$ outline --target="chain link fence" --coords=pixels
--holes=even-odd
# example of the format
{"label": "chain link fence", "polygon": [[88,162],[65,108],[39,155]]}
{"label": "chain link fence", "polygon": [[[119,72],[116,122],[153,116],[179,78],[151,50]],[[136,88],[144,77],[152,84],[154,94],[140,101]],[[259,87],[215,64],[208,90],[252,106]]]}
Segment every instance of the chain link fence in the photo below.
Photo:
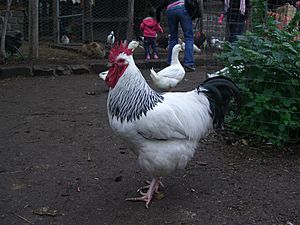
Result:
{"label": "chain link fence", "polygon": [[[82,45],[92,42],[97,42],[103,49],[107,45],[106,40],[109,33],[113,30],[117,40],[124,40],[129,38],[138,39],[142,36],[139,26],[143,18],[147,16],[147,13],[150,7],[158,7],[160,0],[117,0],[113,1],[107,0],[40,0],[38,12],[39,24],[39,36],[40,58],[43,58],[45,52],[50,51],[48,46],[59,47],[63,45],[74,46],[71,50],[74,52],[80,52]],[[202,29],[208,41],[218,42],[222,42],[228,38],[228,27],[225,19],[223,25],[218,24],[218,19],[220,15],[224,10],[223,1],[217,0],[204,0],[204,7],[203,22],[194,21],[195,39],[197,43],[197,36]],[[29,15],[29,4],[28,0],[13,0],[9,14],[8,29],[7,34],[11,36],[21,33],[23,38],[22,45],[19,49],[20,54],[16,53],[17,57],[21,55],[25,58],[28,57]],[[287,2],[294,5],[296,1],[291,1],[273,0],[268,2],[268,11],[280,21],[284,24],[287,24],[291,18],[288,12],[285,18],[280,17],[279,8]],[[162,16],[161,23],[164,29],[164,33],[159,35],[165,43],[168,36],[168,29],[166,16]],[[0,14],[3,18],[6,10],[6,0],[0,0]],[[251,20],[247,25],[247,29],[251,29]],[[2,32],[3,26],[3,22],[0,26]],[[61,52],[65,57],[69,52],[65,54]],[[181,32],[180,36],[183,36]]]}

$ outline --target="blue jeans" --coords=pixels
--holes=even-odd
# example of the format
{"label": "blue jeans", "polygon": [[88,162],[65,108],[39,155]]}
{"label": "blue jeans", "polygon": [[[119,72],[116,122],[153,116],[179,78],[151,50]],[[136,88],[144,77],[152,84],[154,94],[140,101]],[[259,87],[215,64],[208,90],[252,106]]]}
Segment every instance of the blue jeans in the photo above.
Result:
{"label": "blue jeans", "polygon": [[144,37],[144,43],[145,55],[145,59],[149,53],[149,57],[151,55],[150,50],[150,45],[153,51],[153,56],[154,54],[158,55],[158,52],[156,44],[156,38],[154,37]]}
{"label": "blue jeans", "polygon": [[168,63],[170,64],[171,60],[172,50],[174,46],[178,43],[178,28],[180,22],[180,24],[184,34],[185,42],[184,61],[184,65],[194,66],[194,59],[193,50],[194,38],[192,20],[189,14],[184,6],[176,6],[167,10],[168,25],[169,27],[170,38],[168,54]]}

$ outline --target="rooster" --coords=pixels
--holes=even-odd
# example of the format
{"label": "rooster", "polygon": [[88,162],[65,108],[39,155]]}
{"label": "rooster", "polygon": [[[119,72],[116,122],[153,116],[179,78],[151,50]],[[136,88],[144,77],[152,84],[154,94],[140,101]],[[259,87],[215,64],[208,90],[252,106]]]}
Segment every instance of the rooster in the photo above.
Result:
{"label": "rooster", "polygon": [[207,39],[205,34],[201,32],[196,32],[194,36],[194,41],[195,45],[199,48],[203,47],[205,49],[207,43]]}
{"label": "rooster", "polygon": [[146,193],[140,190],[141,197],[128,198],[125,200],[136,201],[144,201],[147,209],[153,197],[161,184],[161,178],[169,174],[178,169],[184,169],[188,162],[193,156],[200,139],[204,137],[211,129],[221,127],[224,120],[224,115],[228,110],[229,103],[233,103],[231,99],[235,99],[238,108],[240,108],[241,102],[241,95],[236,85],[228,77],[215,77],[205,81],[192,91],[186,92],[173,92],[159,93],[150,88],[134,61],[132,54],[132,50],[121,44],[114,46],[110,52],[109,59],[111,64],[105,81],[109,88],[109,92],[107,102],[108,117],[111,128],[116,134],[127,142],[137,156],[139,165],[143,170],[150,174],[153,178]]}
{"label": "rooster", "polygon": [[[138,46],[139,48],[140,44],[138,41],[132,40],[128,45],[128,46],[127,48],[132,50],[132,53]],[[99,78],[102,78],[100,79],[105,80],[108,73],[108,69],[107,71],[100,72],[99,74]]]}

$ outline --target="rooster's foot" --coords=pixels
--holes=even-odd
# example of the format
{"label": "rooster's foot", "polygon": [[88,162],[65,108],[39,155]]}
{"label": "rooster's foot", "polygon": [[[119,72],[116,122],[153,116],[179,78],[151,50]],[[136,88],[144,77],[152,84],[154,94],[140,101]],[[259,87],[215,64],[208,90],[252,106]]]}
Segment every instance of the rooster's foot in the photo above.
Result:
{"label": "rooster's foot", "polygon": [[147,185],[149,189],[148,190],[146,193],[142,192],[142,190],[140,187],[139,192],[142,196],[141,197],[127,198],[126,201],[142,201],[146,202],[145,207],[148,208],[151,201],[153,197],[154,193],[158,193],[158,189],[159,185],[162,185],[160,181],[160,178],[153,178],[153,179],[150,184],[151,185]]}
{"label": "rooster's foot", "polygon": [[[143,186],[138,189],[137,188],[137,192],[141,193],[142,190],[149,189],[151,183],[152,182],[147,180],[144,182],[148,185]],[[157,184],[155,188],[155,193],[157,194],[159,193],[158,188],[159,190],[159,187],[165,188],[164,184],[159,180],[162,178],[159,178],[158,186]]]}

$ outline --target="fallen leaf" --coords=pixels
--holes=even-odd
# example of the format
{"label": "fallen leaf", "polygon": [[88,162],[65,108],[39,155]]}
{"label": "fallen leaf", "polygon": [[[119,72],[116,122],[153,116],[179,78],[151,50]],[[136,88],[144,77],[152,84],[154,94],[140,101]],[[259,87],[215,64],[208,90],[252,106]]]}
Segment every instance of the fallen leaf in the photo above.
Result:
{"label": "fallen leaf", "polygon": [[34,209],[33,212],[35,214],[43,216],[43,215],[48,216],[57,216],[58,212],[58,210],[53,209],[49,209],[49,207],[42,207],[40,208]]}
{"label": "fallen leaf", "polygon": [[163,199],[165,197],[163,193],[161,192],[160,192],[156,194],[156,199],[159,200]]}

